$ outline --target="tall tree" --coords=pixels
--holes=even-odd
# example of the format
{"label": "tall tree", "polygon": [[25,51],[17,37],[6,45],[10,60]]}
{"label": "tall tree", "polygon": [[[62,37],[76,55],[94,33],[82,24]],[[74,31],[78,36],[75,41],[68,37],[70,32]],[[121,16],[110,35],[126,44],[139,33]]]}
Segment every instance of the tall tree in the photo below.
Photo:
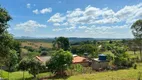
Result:
{"label": "tall tree", "polygon": [[9,22],[12,18],[11,17],[6,10],[7,9],[5,9],[0,6],[0,36],[4,31],[5,33],[5,31],[8,27],[8,20]]}
{"label": "tall tree", "polygon": [[10,50],[12,37],[10,34],[9,35],[7,31],[6,31],[8,27],[8,21],[10,21],[12,19],[6,10],[0,6],[0,56],[1,64],[5,62],[2,62],[6,60],[4,60],[8,54]]}
{"label": "tall tree", "polygon": [[51,72],[56,74],[57,76],[57,74],[60,75],[64,75],[64,71],[68,68],[67,67],[71,65],[72,61],[73,58],[71,53],[68,51],[58,50],[60,51],[55,52],[52,56],[49,62],[46,63],[48,64],[46,64],[48,68],[49,72],[50,70]]}
{"label": "tall tree", "polygon": [[64,51],[70,50],[70,44],[68,38],[63,37],[59,37],[54,39],[56,40],[54,41],[53,42],[53,46],[54,48],[59,50],[60,49],[66,50]]}
{"label": "tall tree", "polygon": [[9,72],[14,71],[15,71],[18,63],[18,56],[16,51],[14,50],[10,50],[10,52],[7,58],[5,63],[8,68],[8,79],[9,77]]}
{"label": "tall tree", "polygon": [[[5,32],[1,35],[2,37],[0,40],[0,59],[4,61],[6,61],[4,60],[9,58],[7,58],[9,54],[11,49],[12,49],[13,45],[12,43],[14,40],[12,36],[10,36],[12,35],[7,32]],[[3,63],[5,62],[0,62]]]}
{"label": "tall tree", "polygon": [[136,40],[136,44],[138,44],[140,52],[140,57],[142,62],[142,20],[138,20],[134,23],[133,23],[132,27],[131,25],[132,32]]}
{"label": "tall tree", "polygon": [[38,61],[33,58],[28,59],[30,58],[25,58],[22,60],[21,61],[19,64],[19,69],[23,71],[23,80],[25,79],[24,76],[25,71],[27,71],[34,76],[35,79],[36,77],[36,76],[41,70],[42,72],[44,68],[45,71],[45,66],[43,65]]}
{"label": "tall tree", "polygon": [[29,67],[29,60],[27,59],[22,59],[19,64],[19,69],[23,71],[23,80],[25,80],[24,74],[26,70],[27,71]]}
{"label": "tall tree", "polygon": [[35,77],[33,78],[36,78],[36,76],[41,70],[42,65],[41,64],[40,62],[34,59],[30,59],[32,60],[29,60],[28,66],[29,64],[29,70],[28,70],[30,74],[31,74]]}

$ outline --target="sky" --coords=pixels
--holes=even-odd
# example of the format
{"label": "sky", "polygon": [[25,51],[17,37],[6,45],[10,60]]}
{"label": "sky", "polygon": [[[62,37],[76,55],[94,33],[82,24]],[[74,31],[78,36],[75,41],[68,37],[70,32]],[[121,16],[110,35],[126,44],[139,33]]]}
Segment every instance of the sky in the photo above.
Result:
{"label": "sky", "polygon": [[142,0],[0,0],[0,5],[7,10],[13,19],[9,22],[10,28],[9,26],[8,31],[16,37],[24,36],[35,37],[57,37],[61,36],[70,37],[76,37],[97,38],[133,38],[133,36],[130,28],[133,23],[137,20],[142,18]]}

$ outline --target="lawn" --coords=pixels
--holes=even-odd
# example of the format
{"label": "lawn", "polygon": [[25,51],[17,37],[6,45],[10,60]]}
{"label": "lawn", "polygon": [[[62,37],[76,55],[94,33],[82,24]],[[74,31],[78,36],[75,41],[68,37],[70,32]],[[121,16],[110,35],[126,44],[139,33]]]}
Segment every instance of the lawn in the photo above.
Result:
{"label": "lawn", "polygon": [[[93,73],[81,74],[71,76],[64,78],[53,78],[56,79],[63,80],[61,79],[71,80],[138,80],[139,72],[142,72],[142,62],[140,65],[139,63],[137,69],[133,69],[133,68],[121,70],[113,71],[97,72]],[[22,75],[24,74],[20,71],[18,72],[16,72],[10,73],[10,80],[22,80]],[[27,72],[25,74],[25,78],[28,78],[25,80],[31,80],[32,76],[32,75]],[[44,77],[48,77],[49,75],[49,73],[42,73],[38,75],[39,78]],[[3,76],[4,78],[8,78],[8,73],[4,71],[3,72]],[[141,77],[142,79],[142,76]]]}
{"label": "lawn", "polygon": [[[75,75],[68,78],[68,80],[138,80],[139,72],[142,72],[142,64],[138,64],[138,65],[137,69],[133,69],[133,68],[121,70],[113,71],[99,72],[98,72],[91,74],[85,74]],[[141,78],[142,80],[142,75]]]}
{"label": "lawn", "polygon": [[[23,72],[21,71],[17,71],[19,72],[13,72],[9,73],[9,79],[12,80],[23,80]],[[32,80],[33,76],[27,72],[25,72],[25,80]],[[39,78],[43,78],[41,77],[49,76],[51,74],[49,73],[41,73],[36,76]],[[4,79],[8,79],[8,72],[4,71],[2,71],[2,76]]]}

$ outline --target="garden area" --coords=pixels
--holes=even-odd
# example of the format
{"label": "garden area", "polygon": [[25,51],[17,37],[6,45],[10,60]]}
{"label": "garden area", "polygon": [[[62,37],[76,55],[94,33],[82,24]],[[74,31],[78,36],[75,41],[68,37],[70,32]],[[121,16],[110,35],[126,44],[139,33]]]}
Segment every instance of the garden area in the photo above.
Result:
{"label": "garden area", "polygon": [[[140,63],[138,63],[137,69],[132,68],[120,70],[112,71],[94,72],[96,71],[89,73],[75,73],[73,72],[72,76],[60,77],[52,77],[52,78],[50,77],[54,74],[47,72],[38,74],[37,77],[38,79],[43,80],[41,79],[45,80],[48,79],[46,80],[54,79],[65,80],[63,79],[70,80],[76,80],[74,79],[81,80],[140,80],[142,77],[142,64]],[[11,72],[9,75],[9,79],[12,80],[23,80],[23,72],[21,71],[17,71],[19,72]],[[25,80],[30,80],[34,77],[32,75],[27,72],[25,72]],[[1,71],[2,76],[6,79],[7,77],[8,79],[8,72],[4,71]],[[44,78],[46,79],[43,79]]]}

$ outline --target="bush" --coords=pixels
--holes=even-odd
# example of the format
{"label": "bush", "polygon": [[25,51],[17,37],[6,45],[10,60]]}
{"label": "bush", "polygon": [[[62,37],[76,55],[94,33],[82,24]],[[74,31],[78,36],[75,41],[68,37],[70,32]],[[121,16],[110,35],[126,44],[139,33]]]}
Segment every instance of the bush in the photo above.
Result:
{"label": "bush", "polygon": [[33,47],[28,46],[24,46],[24,48],[31,52],[34,52],[36,50],[32,48]]}
{"label": "bush", "polygon": [[121,68],[125,68],[132,67],[133,63],[134,63],[133,60],[131,60],[130,56],[127,52],[126,54],[127,48],[124,46],[120,47],[115,47],[112,52],[112,54],[113,52],[115,56],[114,59],[114,63],[117,67]]}
{"label": "bush", "polygon": [[113,61],[114,59],[114,54],[110,53],[108,53],[106,54],[107,58],[108,61]]}
{"label": "bush", "polygon": [[83,66],[79,64],[74,64],[76,65],[71,65],[73,66],[73,70],[77,72],[82,73],[83,70]]}
{"label": "bush", "polygon": [[42,51],[40,55],[41,56],[47,56],[48,54],[48,52],[46,51]]}

